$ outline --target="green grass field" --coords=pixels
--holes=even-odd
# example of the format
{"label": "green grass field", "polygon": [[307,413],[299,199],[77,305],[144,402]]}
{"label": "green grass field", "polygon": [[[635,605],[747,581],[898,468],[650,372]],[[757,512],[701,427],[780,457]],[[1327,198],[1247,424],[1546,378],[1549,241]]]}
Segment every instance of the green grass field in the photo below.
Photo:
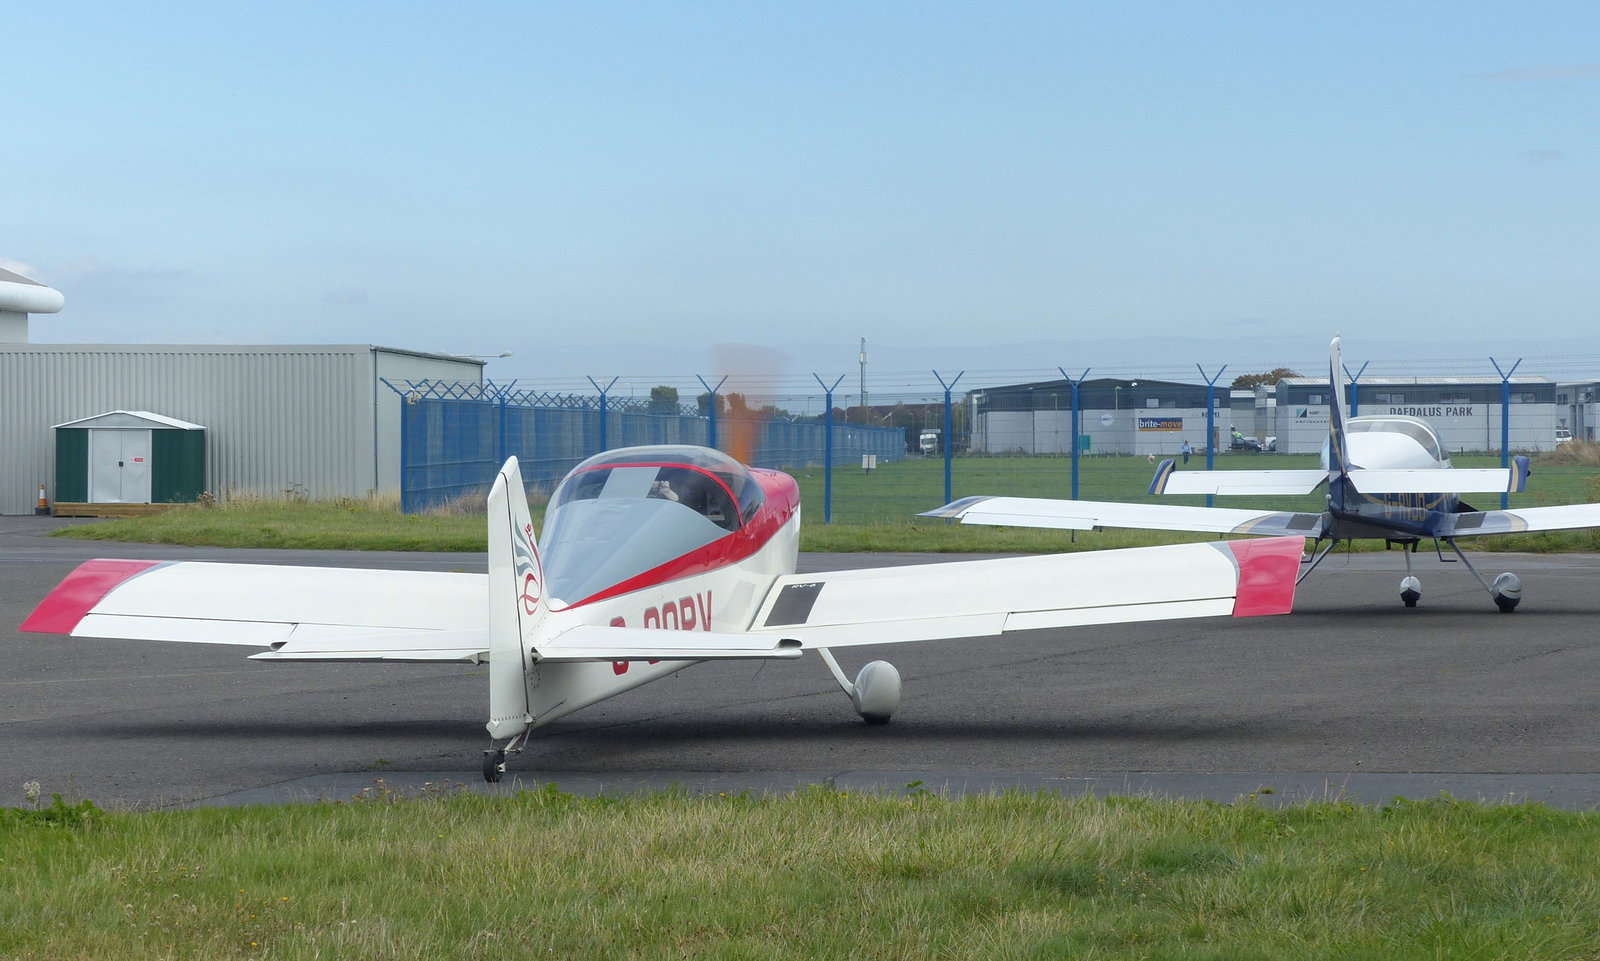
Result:
{"label": "green grass field", "polygon": [[[1048,552],[1140,546],[1208,539],[1212,536],[1126,530],[1078,533],[955,525],[914,516],[944,503],[943,460],[915,458],[866,473],[857,468],[835,469],[832,487],[832,524],[824,524],[824,475],[818,468],[792,469],[802,492],[802,550],[814,551]],[[101,522],[64,529],[63,537],[213,546],[324,549],[483,551],[487,546],[482,515],[448,513],[405,516],[389,505],[350,500],[331,502],[250,500],[211,509],[190,507],[147,518]],[[951,491],[954,497],[982,494],[1067,498],[1071,493],[1071,458],[1007,458],[967,457],[954,460]],[[1144,458],[1087,457],[1080,460],[1080,498],[1203,505],[1204,497],[1162,497],[1146,494],[1153,468]],[[1512,507],[1600,501],[1600,472],[1593,466],[1536,462],[1529,492],[1510,497]],[[1566,552],[1600,550],[1600,532],[1582,531],[1463,540],[1463,547],[1513,551]],[[1228,454],[1217,457],[1217,469],[1315,468],[1316,456]],[[1320,511],[1321,494],[1292,498],[1214,498],[1218,506]],[[1459,457],[1458,467],[1499,466],[1494,457]],[[1491,494],[1470,498],[1477,507],[1499,507],[1499,497]],[[542,521],[539,505],[533,506],[536,525]],[[1204,458],[1195,458],[1190,467],[1203,468]],[[1381,544],[1362,544],[1362,549],[1381,549]]]}
{"label": "green grass field", "polygon": [[[834,469],[832,495],[833,521],[850,523],[895,521],[945,503],[942,458],[915,458],[866,472],[858,468]],[[962,457],[952,460],[952,498],[981,494],[1057,498],[1071,497],[1071,458],[1063,457]],[[1079,458],[1079,497],[1088,500],[1203,505],[1206,498],[1147,494],[1155,466],[1144,458],[1099,456]],[[1579,503],[1600,499],[1599,468],[1574,464],[1552,464],[1536,461],[1528,492],[1510,496],[1510,507]],[[1219,454],[1214,462],[1217,470],[1320,469],[1318,455],[1237,454]],[[1269,498],[1214,497],[1215,505],[1316,512],[1323,508],[1321,492],[1301,497]],[[800,482],[803,502],[810,513],[818,512],[823,502],[822,474],[814,469],[790,471]],[[1500,467],[1498,456],[1459,455],[1452,462],[1461,468]],[[1500,507],[1498,495],[1472,495],[1465,499],[1482,509]],[[1205,469],[1204,456],[1196,456],[1187,469]]]}
{"label": "green grass field", "polygon": [[1371,807],[1330,800],[1276,807],[1255,796],[1228,804],[1024,794],[942,798],[912,789],[892,796],[816,789],[788,796],[689,796],[667,793],[624,799],[575,797],[552,789],[497,800],[445,790],[430,798],[396,801],[379,782],[358,798],[323,804],[129,813],[63,805],[0,812],[0,957],[77,958],[939,958],[1385,959],[1460,958],[1575,959],[1600,957],[1600,814],[1522,805],[1486,806],[1445,799]]}

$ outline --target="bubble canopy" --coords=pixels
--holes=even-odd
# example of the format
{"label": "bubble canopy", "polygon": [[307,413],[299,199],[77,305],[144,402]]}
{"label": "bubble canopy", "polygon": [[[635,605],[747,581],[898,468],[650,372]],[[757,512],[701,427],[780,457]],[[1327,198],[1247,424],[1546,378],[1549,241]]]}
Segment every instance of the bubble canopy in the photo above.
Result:
{"label": "bubble canopy", "polygon": [[608,451],[583,461],[561,482],[550,501],[539,546],[550,592],[564,603],[575,603],[742,529],[763,503],[763,490],[744,466],[730,456],[708,448],[663,445]]}

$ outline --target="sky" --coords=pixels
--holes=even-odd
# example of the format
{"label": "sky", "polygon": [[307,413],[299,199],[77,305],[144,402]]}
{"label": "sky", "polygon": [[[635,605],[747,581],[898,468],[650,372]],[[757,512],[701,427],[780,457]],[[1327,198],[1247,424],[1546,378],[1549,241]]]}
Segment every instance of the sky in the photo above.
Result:
{"label": "sky", "polygon": [[0,182],[0,265],[58,288],[66,308],[33,318],[31,340],[42,343],[359,343],[490,357],[489,378],[563,390],[618,378],[631,391],[721,377],[732,345],[753,345],[777,383],[858,382],[860,338],[867,338],[869,391],[923,393],[962,370],[961,389],[1069,374],[1179,378],[1325,365],[1329,338],[1341,331],[1351,369],[1493,374],[1490,357],[1562,379],[1600,376],[1600,6],[1592,3],[876,3],[84,4],[21,4],[8,11]]}

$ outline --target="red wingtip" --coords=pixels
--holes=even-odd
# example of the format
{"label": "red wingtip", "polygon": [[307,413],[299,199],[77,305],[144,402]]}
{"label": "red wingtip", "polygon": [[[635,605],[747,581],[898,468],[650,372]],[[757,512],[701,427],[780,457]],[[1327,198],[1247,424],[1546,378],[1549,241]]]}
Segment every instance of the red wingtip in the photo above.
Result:
{"label": "red wingtip", "polygon": [[18,630],[28,632],[69,634],[92,609],[119,584],[161,563],[156,561],[113,559],[93,559],[83,563],[65,578],[38,606],[20,626]]}
{"label": "red wingtip", "polygon": [[1305,541],[1299,537],[1274,537],[1270,538],[1226,541],[1226,545],[1236,558],[1240,573],[1233,615],[1240,617],[1288,613],[1292,608],[1295,585]]}

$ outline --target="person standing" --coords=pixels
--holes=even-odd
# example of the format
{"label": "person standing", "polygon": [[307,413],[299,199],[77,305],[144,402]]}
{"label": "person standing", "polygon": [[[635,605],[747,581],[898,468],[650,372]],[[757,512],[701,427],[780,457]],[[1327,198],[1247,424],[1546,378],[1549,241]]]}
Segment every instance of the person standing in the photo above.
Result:
{"label": "person standing", "polygon": [[1180,452],[1182,455],[1183,463],[1185,466],[1189,462],[1190,456],[1193,450],[1189,443],[1185,438],[1180,448]]}

